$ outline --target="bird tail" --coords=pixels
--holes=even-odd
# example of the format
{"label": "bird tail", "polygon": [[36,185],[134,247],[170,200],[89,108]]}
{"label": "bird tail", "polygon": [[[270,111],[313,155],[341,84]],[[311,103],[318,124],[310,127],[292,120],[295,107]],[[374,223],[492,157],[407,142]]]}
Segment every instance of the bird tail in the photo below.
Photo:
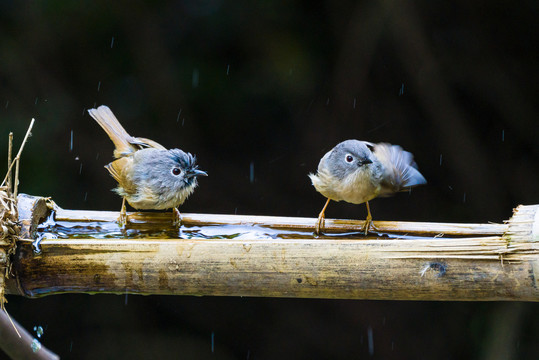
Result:
{"label": "bird tail", "polygon": [[112,112],[107,106],[102,105],[95,109],[89,109],[88,111],[91,117],[95,119],[97,123],[101,126],[115,145],[114,156],[117,158],[123,157],[130,154],[137,149],[132,146],[133,139],[126,131]]}
{"label": "bird tail", "polygon": [[393,186],[396,190],[403,190],[420,185],[425,184],[426,180],[423,176],[417,169],[417,165],[413,160],[413,156],[411,153],[404,150],[399,146],[382,143],[375,146],[375,154],[379,160],[383,163],[386,169],[392,169],[393,172],[392,181],[394,181]]}

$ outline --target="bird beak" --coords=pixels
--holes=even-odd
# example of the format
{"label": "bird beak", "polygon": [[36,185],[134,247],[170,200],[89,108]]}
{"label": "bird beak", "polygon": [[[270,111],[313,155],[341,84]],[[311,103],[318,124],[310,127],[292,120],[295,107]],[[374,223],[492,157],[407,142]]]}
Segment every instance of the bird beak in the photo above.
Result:
{"label": "bird beak", "polygon": [[201,170],[196,169],[192,169],[185,174],[189,177],[203,176],[207,176],[209,175],[205,172]]}
{"label": "bird beak", "polygon": [[359,163],[359,166],[361,166],[373,163],[373,161],[367,158],[368,159],[365,159],[361,161],[357,162]]}

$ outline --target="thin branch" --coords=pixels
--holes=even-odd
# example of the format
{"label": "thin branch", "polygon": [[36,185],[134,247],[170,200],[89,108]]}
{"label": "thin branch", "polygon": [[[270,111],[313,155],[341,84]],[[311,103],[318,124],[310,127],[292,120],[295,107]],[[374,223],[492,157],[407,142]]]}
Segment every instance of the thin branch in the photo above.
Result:
{"label": "thin branch", "polygon": [[[7,163],[8,168],[10,167],[12,160],[13,137],[13,132],[9,132],[8,152],[8,165]],[[10,196],[12,192],[12,178],[11,173],[12,172],[8,171],[7,188],[7,192],[8,196]]]}
{"label": "thin branch", "polygon": [[[16,156],[11,163],[8,169],[8,171],[0,187],[3,186],[6,182],[10,173],[15,162],[19,161],[20,157],[28,138],[31,134],[31,130],[35,121],[33,117],[30,124],[26,134],[24,138],[20,148]],[[16,177],[15,182],[15,188],[16,190],[18,180]]]}
{"label": "thin branch", "polygon": [[[38,342],[34,342],[34,339],[31,334],[15,321],[12,321],[5,311],[0,311],[0,347],[11,359],[59,359],[59,356],[55,354],[43,346]],[[35,347],[31,347],[33,343]],[[35,353],[33,349],[36,349]]]}

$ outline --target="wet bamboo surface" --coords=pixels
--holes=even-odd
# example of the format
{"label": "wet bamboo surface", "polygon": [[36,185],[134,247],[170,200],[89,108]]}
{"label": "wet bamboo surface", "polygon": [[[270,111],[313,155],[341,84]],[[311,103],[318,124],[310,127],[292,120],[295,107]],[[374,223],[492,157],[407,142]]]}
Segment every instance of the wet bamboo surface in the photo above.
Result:
{"label": "wet bamboo surface", "polygon": [[[363,221],[326,220],[326,230],[329,236],[313,237],[315,219],[227,215],[183,214],[183,226],[250,226],[297,231],[297,235],[288,235],[283,238],[188,238],[166,238],[136,237],[44,239],[41,243],[41,255],[33,254],[33,221],[43,221],[43,198],[19,198],[19,206],[27,207],[23,229],[30,238],[19,241],[17,253],[13,260],[14,275],[8,283],[8,293],[34,297],[63,293],[92,293],[243,296],[400,300],[468,300],[473,301],[496,300],[538,301],[539,256],[537,222],[538,206],[520,206],[509,224],[453,224],[398,222],[374,222],[381,236],[362,236],[359,232]],[[117,212],[63,210],[53,206],[56,221],[113,223],[119,217]],[[162,228],[171,226],[171,213],[129,213],[130,227],[154,226]],[[29,214],[34,214],[34,220],[28,220]],[[341,232],[350,233],[340,237]]]}

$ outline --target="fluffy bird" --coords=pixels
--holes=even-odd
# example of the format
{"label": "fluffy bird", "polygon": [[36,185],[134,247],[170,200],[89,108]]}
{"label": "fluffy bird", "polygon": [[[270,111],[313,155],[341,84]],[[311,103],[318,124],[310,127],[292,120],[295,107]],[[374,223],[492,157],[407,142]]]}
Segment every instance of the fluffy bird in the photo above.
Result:
{"label": "fluffy bird", "polygon": [[357,204],[365,203],[367,208],[367,216],[363,230],[367,234],[370,228],[374,228],[369,205],[369,201],[377,197],[385,197],[390,196],[400,191],[406,191],[412,187],[426,183],[425,179],[418,170],[411,153],[403,150],[400,146],[385,143],[375,144],[369,142],[356,140],[346,140],[337,145],[323,156],[319,163],[316,174],[308,174],[316,190],[328,199],[319,215],[315,228],[316,235],[320,233],[325,219],[325,212],[330,200],[339,201],[343,200],[350,203]]}
{"label": "fluffy bird", "polygon": [[153,140],[130,136],[107,106],[103,105],[95,109],[88,110],[89,114],[104,130],[115,145],[115,149],[113,153],[115,160],[105,166],[111,175],[118,183],[118,187],[113,190],[123,198],[119,222],[123,226],[127,221],[125,200],[135,209],[153,209],[160,210],[173,208],[174,224],[180,224],[181,216],[177,208],[192,194],[197,184],[197,176],[207,176],[206,172],[198,169],[195,156],[178,149],[167,149]]}

